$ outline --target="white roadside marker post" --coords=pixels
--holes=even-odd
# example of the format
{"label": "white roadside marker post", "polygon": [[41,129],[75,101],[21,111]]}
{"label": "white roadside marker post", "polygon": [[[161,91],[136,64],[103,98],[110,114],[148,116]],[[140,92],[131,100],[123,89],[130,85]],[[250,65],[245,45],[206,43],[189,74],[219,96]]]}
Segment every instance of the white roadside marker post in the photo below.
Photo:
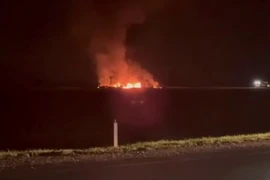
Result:
{"label": "white roadside marker post", "polygon": [[115,118],[114,122],[113,131],[113,144],[116,149],[118,146],[118,124]]}

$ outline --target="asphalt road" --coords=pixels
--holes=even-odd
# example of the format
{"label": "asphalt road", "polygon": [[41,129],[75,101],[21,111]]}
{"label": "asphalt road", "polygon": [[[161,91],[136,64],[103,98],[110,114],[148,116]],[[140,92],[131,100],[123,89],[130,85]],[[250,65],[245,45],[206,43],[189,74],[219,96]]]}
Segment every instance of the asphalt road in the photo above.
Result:
{"label": "asphalt road", "polygon": [[65,180],[86,180],[90,179],[97,180],[159,180],[270,180],[270,152],[266,152],[258,151],[259,152],[244,153],[240,152],[234,153],[225,153],[183,156],[176,157],[172,158],[135,160],[104,163],[90,163],[72,164],[50,165],[45,165],[33,168],[27,167],[23,167],[11,170],[6,170],[0,173],[0,179],[3,180],[7,179],[10,180],[23,179],[32,180],[36,179],[41,180],[45,179],[56,180],[64,179]]}

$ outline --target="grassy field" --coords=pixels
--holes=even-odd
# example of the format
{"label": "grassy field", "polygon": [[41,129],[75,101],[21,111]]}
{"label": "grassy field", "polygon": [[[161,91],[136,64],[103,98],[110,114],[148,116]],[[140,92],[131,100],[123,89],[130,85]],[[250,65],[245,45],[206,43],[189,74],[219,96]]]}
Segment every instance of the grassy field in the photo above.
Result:
{"label": "grassy field", "polygon": [[119,148],[109,147],[101,147],[85,149],[42,149],[19,151],[0,151],[0,159],[14,159],[22,157],[24,158],[41,157],[47,157],[62,156],[66,157],[68,156],[72,157],[82,155],[96,156],[101,155],[106,155],[111,156],[117,154],[142,153],[152,151],[166,150],[171,149],[185,150],[189,150],[206,147],[209,148],[243,146],[247,144],[266,142],[270,140],[270,133],[261,133],[259,134],[237,135],[233,136],[211,137],[206,137],[193,139],[177,140],[163,140],[152,142],[142,142],[120,146]]}

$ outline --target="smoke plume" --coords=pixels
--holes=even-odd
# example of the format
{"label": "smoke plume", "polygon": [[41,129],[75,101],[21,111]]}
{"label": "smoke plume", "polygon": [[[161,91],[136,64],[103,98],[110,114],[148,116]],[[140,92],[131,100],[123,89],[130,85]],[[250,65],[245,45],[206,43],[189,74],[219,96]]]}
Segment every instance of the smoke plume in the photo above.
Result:
{"label": "smoke plume", "polygon": [[108,1],[107,3],[103,3],[96,1],[93,5],[93,14],[92,18],[94,19],[92,37],[90,47],[92,56],[93,55],[96,62],[98,79],[100,86],[110,86],[114,83],[124,83],[140,82],[144,85],[153,86],[157,86],[158,84],[154,79],[152,75],[132,60],[126,58],[126,52],[127,49],[125,44],[128,28],[132,25],[138,23],[142,23],[145,21],[147,14],[152,13],[159,5],[156,0],[151,1],[147,0],[132,1],[132,0],[120,0],[116,1]]}

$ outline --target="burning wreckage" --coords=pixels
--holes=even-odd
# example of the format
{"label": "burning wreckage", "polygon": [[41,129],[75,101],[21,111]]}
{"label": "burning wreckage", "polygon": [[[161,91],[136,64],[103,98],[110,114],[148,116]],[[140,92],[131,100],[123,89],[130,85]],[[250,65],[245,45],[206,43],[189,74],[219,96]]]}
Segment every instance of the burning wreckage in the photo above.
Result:
{"label": "burning wreckage", "polygon": [[147,15],[151,13],[155,13],[156,9],[158,9],[159,5],[156,1],[149,0],[139,1],[132,1],[128,2],[120,0],[107,6],[103,7],[104,3],[95,3],[93,7],[97,6],[97,8],[92,11],[91,17],[93,17],[91,36],[90,47],[90,53],[95,62],[99,86],[97,88],[112,88],[129,89],[152,88],[160,88],[159,83],[154,79],[152,74],[145,69],[141,67],[138,63],[133,60],[137,58],[133,53],[129,53],[130,48],[126,47],[129,43],[126,42],[129,28],[130,28],[135,24],[142,24],[147,19]]}
{"label": "burning wreckage", "polygon": [[115,81],[113,77],[110,77],[109,79],[109,83],[106,84],[108,85],[100,85],[96,88],[113,88],[128,89],[132,89],[149,88],[153,88],[157,89],[158,88],[162,88],[157,82],[154,86],[152,83],[147,82],[147,81],[142,83],[142,81],[133,81],[122,83],[121,83],[117,81]]}

